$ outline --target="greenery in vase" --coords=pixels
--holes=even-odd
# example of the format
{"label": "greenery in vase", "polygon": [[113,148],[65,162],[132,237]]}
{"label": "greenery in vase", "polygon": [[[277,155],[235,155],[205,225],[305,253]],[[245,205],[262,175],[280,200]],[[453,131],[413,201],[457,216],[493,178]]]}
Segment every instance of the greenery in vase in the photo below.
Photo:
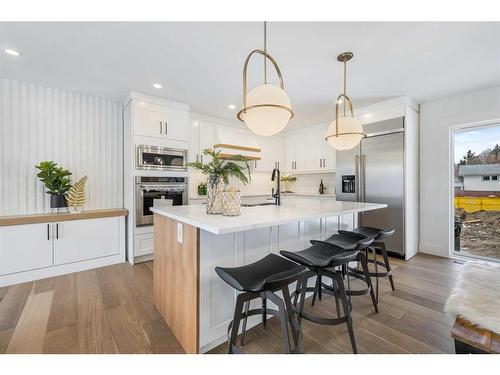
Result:
{"label": "greenery in vase", "polygon": [[296,176],[293,176],[289,174],[285,176],[283,176],[281,177],[281,181],[286,183],[287,182],[294,182],[298,179],[297,178]]}
{"label": "greenery in vase", "polygon": [[212,189],[221,178],[225,184],[229,184],[229,178],[234,177],[241,181],[245,186],[251,180],[250,171],[250,167],[246,158],[241,155],[235,155],[231,160],[220,158],[220,151],[216,151],[212,149],[203,150],[204,155],[210,156],[212,159],[209,163],[193,162],[188,163],[187,166],[200,171],[208,176],[208,181]]}
{"label": "greenery in vase", "polygon": [[51,161],[43,161],[38,165],[34,167],[40,171],[37,176],[44,184],[48,194],[55,195],[59,195],[64,196],[68,192],[71,187],[70,177],[72,173],[65,169],[59,166],[55,162]]}

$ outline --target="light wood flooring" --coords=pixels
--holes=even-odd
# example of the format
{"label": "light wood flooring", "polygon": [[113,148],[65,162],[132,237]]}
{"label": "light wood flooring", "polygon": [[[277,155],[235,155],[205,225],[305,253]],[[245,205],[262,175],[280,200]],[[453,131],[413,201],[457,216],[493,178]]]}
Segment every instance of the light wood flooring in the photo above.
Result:
{"label": "light wood flooring", "polygon": [[[0,288],[0,353],[183,353],[181,347],[154,307],[152,301],[152,261],[133,266],[123,264]],[[452,322],[443,312],[444,303],[454,283],[457,272],[462,266],[452,260],[420,254],[408,262],[391,258],[396,287],[396,291],[391,291],[387,279],[381,279],[379,313],[375,314],[368,296],[353,297],[353,321],[359,353],[454,353],[454,348],[450,333]],[[304,342],[303,353],[352,353],[345,325],[335,326],[323,326],[303,321]],[[273,317],[265,330],[257,326],[247,333],[245,351],[252,353],[280,353],[282,349],[278,322]],[[335,312],[333,298],[327,296],[313,307],[306,303],[306,308],[326,316]],[[214,349],[211,353],[225,353],[226,346],[222,345]]]}

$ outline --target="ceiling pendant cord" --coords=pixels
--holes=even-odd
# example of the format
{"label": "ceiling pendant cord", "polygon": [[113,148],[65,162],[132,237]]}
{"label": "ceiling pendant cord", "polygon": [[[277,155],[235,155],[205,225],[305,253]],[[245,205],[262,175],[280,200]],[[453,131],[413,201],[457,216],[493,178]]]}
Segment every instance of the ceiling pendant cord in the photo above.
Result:
{"label": "ceiling pendant cord", "polygon": [[346,114],[346,99],[345,99],[347,96],[346,90],[347,84],[346,86],[347,72],[347,61],[348,60],[344,59],[344,85],[343,89],[344,93],[343,106],[343,115],[345,118]]}
{"label": "ceiling pendant cord", "polygon": [[263,55],[264,61],[264,83],[267,84],[267,23],[268,22],[264,21],[264,57]]}

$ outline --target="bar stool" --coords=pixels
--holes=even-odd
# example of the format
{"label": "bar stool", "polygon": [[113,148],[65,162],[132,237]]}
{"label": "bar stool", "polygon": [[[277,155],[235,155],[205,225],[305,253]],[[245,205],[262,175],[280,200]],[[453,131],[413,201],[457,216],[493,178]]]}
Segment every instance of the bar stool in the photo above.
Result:
{"label": "bar stool", "polygon": [[[288,289],[289,285],[305,276],[307,268],[274,254],[269,254],[258,261],[241,267],[229,268],[216,267],[215,271],[224,281],[237,290],[242,292],[237,296],[233,319],[228,326],[228,353],[243,353],[236,345],[236,339],[238,334],[241,318],[243,323],[240,345],[243,346],[247,320],[249,316],[261,314],[265,327],[266,314],[277,315],[280,321],[285,352],[292,353],[300,351],[302,338],[301,329],[296,318],[294,318],[294,311],[292,307],[290,294]],[[249,309],[250,301],[261,297],[263,308]],[[265,304],[265,299],[269,299],[277,305],[278,309],[269,309]],[[290,323],[294,347],[291,347],[287,324]],[[276,294],[277,290],[282,292],[283,299]]]}
{"label": "bar stool", "polygon": [[[374,240],[372,237],[352,231],[347,231],[339,230],[339,233],[331,236],[324,241],[348,250],[356,248],[359,251],[355,260],[361,264],[362,269],[358,270],[350,267],[348,263],[341,266],[342,272],[347,279],[347,283],[348,287],[346,292],[349,298],[349,302],[351,305],[351,296],[356,296],[365,295],[369,293],[370,295],[375,312],[378,313],[378,300],[374,292],[370,276],[368,265],[368,258],[365,253],[369,247],[373,244]],[[366,284],[366,288],[362,289],[352,290],[350,284],[350,276],[360,280]]]}
{"label": "bar stool", "polygon": [[[374,239],[368,239],[363,236],[363,241],[358,234],[357,236],[344,236],[340,242],[345,241],[346,248],[324,241],[311,241],[312,246],[304,250],[298,252],[280,251],[282,255],[298,263],[307,267],[309,271],[297,284],[297,288],[294,294],[294,305],[298,313],[299,324],[301,318],[317,323],[327,325],[336,325],[346,323],[350,338],[353,353],[357,353],[351,315],[351,306],[347,298],[347,294],[344,285],[343,276],[341,272],[334,270],[329,270],[335,267],[345,265],[352,261],[356,260],[359,252],[358,247],[371,244]],[[313,315],[304,311],[304,305],[306,292],[316,292],[320,301],[322,293],[333,295],[336,300],[337,318],[325,318]],[[307,287],[308,278],[317,276],[316,287]],[[322,282],[323,276],[330,278],[333,281],[331,286]],[[339,306],[339,298],[342,305],[343,315],[340,315]],[[297,308],[297,300],[300,292],[300,304]]]}
{"label": "bar stool", "polygon": [[[391,285],[391,289],[395,290],[393,278],[385,244],[382,240],[392,235],[396,231],[393,229],[382,229],[371,227],[360,226],[352,231],[339,230],[339,233],[345,234],[347,235],[355,233],[374,239],[374,243],[365,249],[365,253],[368,263],[374,264],[375,272],[369,272],[370,277],[376,277],[376,298],[378,303],[379,295],[379,277],[388,277]],[[349,272],[360,275],[362,271],[357,269],[349,268]],[[383,262],[377,260],[377,249],[381,252],[383,258]],[[379,272],[378,269],[379,265],[384,268],[386,272]],[[369,250],[372,250],[373,255],[373,259],[369,259]]]}

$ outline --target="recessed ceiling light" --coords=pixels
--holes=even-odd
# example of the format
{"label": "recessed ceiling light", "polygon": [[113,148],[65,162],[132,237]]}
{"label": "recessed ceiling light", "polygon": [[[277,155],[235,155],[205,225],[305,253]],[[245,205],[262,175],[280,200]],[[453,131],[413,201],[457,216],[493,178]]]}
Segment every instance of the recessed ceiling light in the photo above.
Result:
{"label": "recessed ceiling light", "polygon": [[161,89],[162,87],[162,85],[158,83],[155,83],[154,82],[153,87],[157,89]]}
{"label": "recessed ceiling light", "polygon": [[12,49],[6,48],[5,47],[4,52],[12,56],[16,56],[17,57],[21,55],[19,51]]}
{"label": "recessed ceiling light", "polygon": [[235,105],[231,104],[227,107],[229,107],[229,109],[233,110],[237,107]]}

